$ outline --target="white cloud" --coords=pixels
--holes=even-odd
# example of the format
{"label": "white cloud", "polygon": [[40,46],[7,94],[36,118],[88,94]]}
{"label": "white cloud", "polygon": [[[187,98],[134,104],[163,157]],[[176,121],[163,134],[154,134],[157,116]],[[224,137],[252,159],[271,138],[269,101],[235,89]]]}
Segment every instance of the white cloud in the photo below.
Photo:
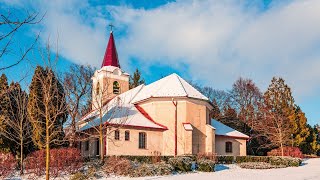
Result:
{"label": "white cloud", "polygon": [[209,0],[197,1],[186,0],[174,2],[155,8],[146,10],[123,6],[93,6],[85,1],[64,1],[60,0],[44,3],[42,1],[32,2],[33,6],[47,12],[43,25],[43,41],[47,40],[48,34],[53,41],[59,33],[59,43],[60,55],[76,63],[87,63],[99,66],[103,57],[107,39],[107,32],[106,27],[110,18],[122,32],[121,37],[116,37],[118,51],[122,64],[126,67],[130,57],[136,57],[145,65],[157,64],[161,63],[178,68],[182,64],[187,64],[189,73],[196,80],[203,80],[209,85],[213,85],[218,88],[229,88],[233,81],[240,76],[252,77],[264,90],[273,76],[283,76],[294,90],[295,95],[302,96],[308,96],[316,93],[320,88],[320,75],[317,71],[320,67],[320,24],[317,20],[320,16],[320,1],[316,0],[294,1],[278,4],[274,3],[269,9],[262,11],[259,3],[246,3],[242,1],[213,1]]}
{"label": "white cloud", "polygon": [[166,63],[170,65],[185,63],[190,66],[190,72],[195,79],[204,79],[208,83],[223,88],[229,87],[232,82],[241,75],[253,78],[265,89],[273,76],[283,76],[294,90],[295,94],[300,96],[315,93],[319,90],[320,74],[316,72],[320,66],[318,62],[320,57],[319,47],[320,41],[320,26],[318,22],[320,2],[316,0],[293,1],[288,4],[275,4],[269,9],[263,12],[258,12],[258,5],[250,5],[233,1],[188,1],[179,1],[155,9],[145,10],[122,7],[111,7],[116,22],[128,25],[128,35],[122,39],[120,45],[126,57],[135,56],[148,63]]}

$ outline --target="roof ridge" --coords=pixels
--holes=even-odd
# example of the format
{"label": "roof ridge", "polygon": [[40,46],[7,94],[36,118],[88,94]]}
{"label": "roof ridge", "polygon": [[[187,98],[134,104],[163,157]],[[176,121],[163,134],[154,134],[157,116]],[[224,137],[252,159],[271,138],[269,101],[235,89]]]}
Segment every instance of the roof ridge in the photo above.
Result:
{"label": "roof ridge", "polygon": [[180,83],[180,84],[186,95],[187,97],[188,95],[188,94],[181,80],[180,81],[180,76],[174,73],[176,77]]}

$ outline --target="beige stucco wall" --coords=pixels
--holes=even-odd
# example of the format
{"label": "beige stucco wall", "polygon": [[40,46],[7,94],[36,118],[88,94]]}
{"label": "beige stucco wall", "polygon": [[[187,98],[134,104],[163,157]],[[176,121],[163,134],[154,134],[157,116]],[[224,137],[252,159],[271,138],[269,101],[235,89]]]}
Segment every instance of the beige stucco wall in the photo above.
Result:
{"label": "beige stucco wall", "polygon": [[[163,144],[162,137],[162,131],[157,130],[145,129],[120,128],[120,140],[115,140],[114,138],[114,134],[115,134],[113,130],[109,131],[109,136],[107,143],[107,155],[151,155],[156,151],[161,153],[162,155],[162,149]],[[147,137],[146,138],[146,149],[139,149],[139,132],[145,132]],[[125,141],[125,132],[127,129],[130,133],[130,139],[129,141]]]}
{"label": "beige stucco wall", "polygon": [[[186,98],[176,98],[173,100],[178,102],[177,107],[177,155],[191,154],[189,153],[196,154],[200,152],[206,152],[206,145],[207,132],[206,125],[209,120],[209,108],[212,108],[208,103],[203,101]],[[162,140],[163,142],[163,155],[174,155],[175,147],[174,135],[175,123],[175,107],[172,102],[172,98],[153,98],[139,104],[155,121],[159,123],[168,127],[168,130],[163,132]],[[193,131],[187,133],[183,126],[183,123],[189,123],[193,126]],[[212,131],[209,134],[210,141],[212,141]],[[211,152],[215,148],[207,148]],[[212,147],[213,143],[209,144]],[[192,148],[189,146],[192,145]]]}
{"label": "beige stucco wall", "polygon": [[[216,153],[219,155],[225,155],[240,156],[245,156],[246,154],[246,139],[241,139],[230,137],[220,136],[216,135],[216,147],[215,145]],[[227,142],[232,142],[232,153],[226,153],[225,150],[225,143]]]}

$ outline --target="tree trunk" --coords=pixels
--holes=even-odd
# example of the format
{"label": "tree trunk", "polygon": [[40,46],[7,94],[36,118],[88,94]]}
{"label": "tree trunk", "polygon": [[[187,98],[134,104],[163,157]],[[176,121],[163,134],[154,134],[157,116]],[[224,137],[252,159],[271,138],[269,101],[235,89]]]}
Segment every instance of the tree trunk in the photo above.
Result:
{"label": "tree trunk", "polygon": [[50,144],[49,133],[49,126],[48,128],[49,124],[48,119],[47,117],[46,128],[46,180],[49,180],[49,171],[50,155],[50,149],[49,144],[50,146],[49,142]]}
{"label": "tree trunk", "polygon": [[103,150],[103,133],[101,129],[99,133],[101,134],[99,134],[100,138],[99,136],[100,146],[100,157],[101,163],[102,163],[104,159]]}
{"label": "tree trunk", "polygon": [[280,143],[281,153],[282,158],[284,156],[283,143]]}
{"label": "tree trunk", "polygon": [[23,172],[23,138],[21,138],[20,141],[20,173],[22,176]]}

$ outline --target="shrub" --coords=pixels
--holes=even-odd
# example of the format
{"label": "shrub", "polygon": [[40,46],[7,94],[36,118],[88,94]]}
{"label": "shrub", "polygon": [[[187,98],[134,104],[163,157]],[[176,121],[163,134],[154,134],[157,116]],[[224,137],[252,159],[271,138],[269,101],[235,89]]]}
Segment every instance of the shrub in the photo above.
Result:
{"label": "shrub", "polygon": [[4,178],[5,177],[6,177],[12,173],[15,168],[17,164],[17,162],[14,157],[11,153],[6,153],[0,152],[0,177]]}
{"label": "shrub", "polygon": [[263,162],[245,162],[238,164],[241,168],[250,169],[265,169],[280,168],[284,168],[287,166],[281,165],[273,165],[269,163]]}
{"label": "shrub", "polygon": [[302,161],[302,160],[298,158],[286,157],[277,157],[275,156],[270,158],[270,164],[275,165],[282,165],[288,167],[297,167],[301,165]]}
{"label": "shrub", "polygon": [[168,161],[169,164],[173,167],[175,171],[182,172],[186,172],[191,171],[192,162],[193,162],[191,157],[173,157],[175,158],[170,158]]}
{"label": "shrub", "polygon": [[216,159],[217,163],[222,164],[232,164],[234,161],[234,156],[216,156]]}
{"label": "shrub", "polygon": [[133,166],[133,165],[131,161],[125,158],[112,156],[107,159],[105,164],[104,169],[107,174],[111,174],[113,173],[117,175],[124,176],[130,175],[129,174],[131,170],[132,172]]}
{"label": "shrub", "polygon": [[70,177],[70,180],[87,180],[88,178],[88,176],[81,172],[78,172],[74,174]]}
{"label": "shrub", "polygon": [[[81,156],[81,154],[79,150],[75,148],[61,148],[59,149],[51,149],[50,152],[50,174],[54,177],[56,177],[62,173],[74,173],[78,171],[83,165],[83,160]],[[45,174],[45,159],[46,155],[45,150],[40,150],[32,153],[24,160],[25,170],[29,173],[33,173],[38,176]]]}
{"label": "shrub", "polygon": [[286,167],[298,166],[301,164],[302,160],[298,158],[287,157],[273,156],[237,156],[236,159],[236,163],[254,162],[261,162],[268,163],[272,165],[276,165],[278,166],[282,165]]}
{"label": "shrub", "polygon": [[198,171],[209,172],[214,172],[215,166],[215,161],[207,159],[199,159],[197,162],[198,167]]}
{"label": "shrub", "polygon": [[[298,147],[283,147],[283,153],[284,153],[283,155],[285,156],[289,156],[299,158],[303,158],[303,154],[302,153]],[[269,157],[270,156],[280,156],[282,155],[281,153],[281,148],[276,148],[278,149],[274,149],[267,153]]]}
{"label": "shrub", "polygon": [[214,161],[218,160],[217,159],[217,154],[215,153],[198,153],[196,158],[197,160],[204,159],[208,159]]}
{"label": "shrub", "polygon": [[264,156],[237,156],[236,159],[236,163],[251,162],[264,162],[268,163],[270,162],[270,158],[272,157]]}
{"label": "shrub", "polygon": [[166,164],[166,163],[162,161],[162,162],[157,163],[153,164],[145,164],[147,163],[142,164],[136,168],[134,170],[130,175],[132,177],[138,177],[153,176],[157,176],[168,175],[172,173],[174,169],[170,164]]}

